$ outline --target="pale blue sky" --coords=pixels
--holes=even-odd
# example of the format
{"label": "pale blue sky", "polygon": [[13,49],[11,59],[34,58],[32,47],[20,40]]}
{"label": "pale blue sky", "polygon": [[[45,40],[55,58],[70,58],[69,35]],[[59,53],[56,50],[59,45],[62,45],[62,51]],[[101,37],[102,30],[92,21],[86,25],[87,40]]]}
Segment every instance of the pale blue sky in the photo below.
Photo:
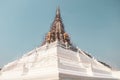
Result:
{"label": "pale blue sky", "polygon": [[49,31],[51,23],[53,22],[55,16],[55,12],[58,5],[60,5],[63,22],[65,26],[66,31],[70,34],[72,41],[75,44],[80,48],[88,52],[96,58],[113,66],[120,69],[120,0],[0,0],[0,66],[2,66],[12,61],[21,57],[22,55],[40,45],[43,40],[44,36],[45,33]]}

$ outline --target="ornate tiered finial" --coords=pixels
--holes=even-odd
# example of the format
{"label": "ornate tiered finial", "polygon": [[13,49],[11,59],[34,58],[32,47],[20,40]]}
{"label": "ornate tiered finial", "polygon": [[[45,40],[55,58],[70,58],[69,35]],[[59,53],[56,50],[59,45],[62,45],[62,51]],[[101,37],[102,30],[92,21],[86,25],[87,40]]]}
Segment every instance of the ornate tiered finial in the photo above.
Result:
{"label": "ornate tiered finial", "polygon": [[69,44],[70,45],[71,44],[70,41],[69,35],[65,32],[63,22],[62,24],[62,20],[60,12],[60,8],[58,7],[56,11],[56,15],[51,27],[50,30],[45,37],[45,42],[44,40],[43,45],[46,43],[51,43],[55,41],[58,41],[62,43],[63,44]]}

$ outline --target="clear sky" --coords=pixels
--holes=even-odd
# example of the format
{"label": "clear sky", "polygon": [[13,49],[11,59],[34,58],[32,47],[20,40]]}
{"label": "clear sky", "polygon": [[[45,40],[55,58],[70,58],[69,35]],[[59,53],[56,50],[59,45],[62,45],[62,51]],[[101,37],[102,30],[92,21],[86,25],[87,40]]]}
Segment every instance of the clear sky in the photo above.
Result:
{"label": "clear sky", "polygon": [[43,40],[45,33],[49,31],[51,23],[53,22],[55,15],[56,9],[59,4],[63,21],[66,31],[70,34],[72,42],[80,48],[88,52],[92,55],[97,59],[107,63],[111,65],[116,68],[120,68],[120,0],[0,0],[0,65],[1,67],[9,62],[19,58],[24,54],[35,48],[40,45]]}

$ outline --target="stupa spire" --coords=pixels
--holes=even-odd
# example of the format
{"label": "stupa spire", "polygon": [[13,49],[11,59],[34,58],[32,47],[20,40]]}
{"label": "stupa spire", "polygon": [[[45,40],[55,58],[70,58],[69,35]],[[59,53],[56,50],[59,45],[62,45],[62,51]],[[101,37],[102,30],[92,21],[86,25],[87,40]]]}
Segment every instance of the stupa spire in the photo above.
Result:
{"label": "stupa spire", "polygon": [[56,12],[56,16],[59,17],[60,17],[60,7],[58,5]]}
{"label": "stupa spire", "polygon": [[45,41],[44,41],[43,45],[46,43],[51,43],[55,41],[58,41],[64,44],[66,44],[66,43],[70,45],[71,44],[70,41],[69,35],[65,32],[64,25],[62,22],[62,20],[60,12],[60,8],[58,7],[56,10],[56,15],[54,20],[51,26],[50,30],[45,37]]}

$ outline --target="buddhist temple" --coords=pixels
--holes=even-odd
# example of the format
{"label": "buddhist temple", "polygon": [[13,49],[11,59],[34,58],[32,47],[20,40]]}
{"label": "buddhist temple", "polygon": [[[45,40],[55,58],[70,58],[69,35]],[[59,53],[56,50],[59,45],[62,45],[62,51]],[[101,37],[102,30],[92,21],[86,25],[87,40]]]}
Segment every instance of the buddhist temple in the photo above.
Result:
{"label": "buddhist temple", "polygon": [[82,50],[76,46],[74,46],[70,39],[70,35],[65,31],[64,24],[63,24],[60,12],[60,8],[58,7],[56,11],[55,19],[54,20],[51,26],[49,31],[45,36],[44,40],[40,46],[23,55],[22,57],[16,60],[5,65],[0,71],[0,80],[120,80],[120,71],[118,71],[112,70],[111,66],[101,61],[99,61],[92,56],[87,53],[86,51]]}

